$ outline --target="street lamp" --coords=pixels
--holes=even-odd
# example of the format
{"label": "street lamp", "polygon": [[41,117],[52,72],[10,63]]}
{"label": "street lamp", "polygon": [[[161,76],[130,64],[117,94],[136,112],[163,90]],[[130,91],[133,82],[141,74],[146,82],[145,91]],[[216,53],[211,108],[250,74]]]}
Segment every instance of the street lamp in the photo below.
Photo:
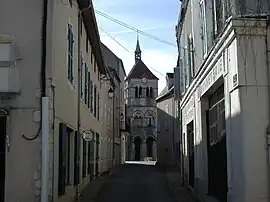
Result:
{"label": "street lamp", "polygon": [[114,96],[114,92],[112,88],[110,88],[108,92],[108,94],[109,98],[113,98]]}

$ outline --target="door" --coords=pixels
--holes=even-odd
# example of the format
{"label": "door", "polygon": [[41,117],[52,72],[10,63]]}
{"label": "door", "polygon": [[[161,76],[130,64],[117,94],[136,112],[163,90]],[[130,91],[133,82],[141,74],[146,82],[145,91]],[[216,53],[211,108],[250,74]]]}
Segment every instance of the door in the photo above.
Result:
{"label": "door", "polygon": [[94,160],[94,141],[93,138],[90,142],[90,180],[91,182],[94,178],[94,165],[95,167]]}
{"label": "door", "polygon": [[98,177],[99,173],[99,143],[100,145],[99,139],[99,135],[97,132],[96,137],[96,156],[95,169],[95,173],[96,171],[95,176]]}
{"label": "door", "polygon": [[140,160],[141,152],[140,154],[141,146],[141,138],[140,137],[136,137],[134,140],[135,150],[135,161],[140,161]]}
{"label": "door", "polygon": [[6,158],[6,116],[1,116],[0,114],[0,202],[4,202],[5,198],[5,176]]}
{"label": "door", "polygon": [[193,188],[194,188],[195,176],[195,170],[194,153],[194,125],[192,120],[187,126],[187,134],[188,158],[189,176],[189,185]]}
{"label": "door", "polygon": [[226,137],[226,127],[225,114],[224,91],[223,84],[215,93],[210,96],[209,101],[209,110],[207,113],[208,137],[207,135],[208,143],[208,165],[209,187],[209,194],[217,199],[221,202],[227,202],[227,160]]}

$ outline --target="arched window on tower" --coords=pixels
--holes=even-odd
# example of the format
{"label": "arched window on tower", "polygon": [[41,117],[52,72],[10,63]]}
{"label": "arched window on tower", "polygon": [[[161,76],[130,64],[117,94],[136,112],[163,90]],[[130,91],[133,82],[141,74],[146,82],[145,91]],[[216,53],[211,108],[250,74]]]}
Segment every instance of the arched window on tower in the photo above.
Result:
{"label": "arched window on tower", "polygon": [[146,90],[146,97],[149,97],[149,87],[147,87]]}
{"label": "arched window on tower", "polygon": [[139,96],[141,99],[142,95],[142,87],[140,85],[139,90]]}
{"label": "arched window on tower", "polygon": [[135,90],[135,96],[137,99],[138,95],[138,87],[136,85]]}
{"label": "arched window on tower", "polygon": [[150,97],[153,97],[153,89],[154,88],[150,87]]}

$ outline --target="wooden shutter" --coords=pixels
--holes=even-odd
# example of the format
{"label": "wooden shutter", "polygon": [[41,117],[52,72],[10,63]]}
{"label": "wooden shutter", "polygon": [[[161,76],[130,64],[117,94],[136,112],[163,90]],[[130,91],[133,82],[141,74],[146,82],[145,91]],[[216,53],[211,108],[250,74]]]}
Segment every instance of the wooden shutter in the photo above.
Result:
{"label": "wooden shutter", "polygon": [[58,177],[58,195],[60,196],[64,194],[65,193],[65,189],[66,183],[65,185],[66,175],[66,161],[65,150],[66,152],[65,143],[65,139],[67,131],[66,129],[67,129],[65,125],[62,123],[60,123],[59,126],[59,167],[58,172],[59,170]]}
{"label": "wooden shutter", "polygon": [[75,133],[74,140],[74,144],[75,142],[74,147],[74,185],[80,184],[79,183],[79,173],[80,175],[79,170],[80,161],[79,154],[79,135],[77,131]]}

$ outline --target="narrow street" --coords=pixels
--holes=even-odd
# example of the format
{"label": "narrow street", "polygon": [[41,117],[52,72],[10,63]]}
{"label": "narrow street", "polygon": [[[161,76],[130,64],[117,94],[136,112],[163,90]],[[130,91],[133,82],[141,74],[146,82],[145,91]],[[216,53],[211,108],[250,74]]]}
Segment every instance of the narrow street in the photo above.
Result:
{"label": "narrow street", "polygon": [[97,200],[97,202],[109,202],[113,201],[122,202],[175,202],[175,200],[172,192],[169,188],[167,182],[166,177],[162,169],[157,166],[145,165],[130,164],[126,164],[121,167],[117,173],[111,176],[111,177],[102,188],[99,193]]}

